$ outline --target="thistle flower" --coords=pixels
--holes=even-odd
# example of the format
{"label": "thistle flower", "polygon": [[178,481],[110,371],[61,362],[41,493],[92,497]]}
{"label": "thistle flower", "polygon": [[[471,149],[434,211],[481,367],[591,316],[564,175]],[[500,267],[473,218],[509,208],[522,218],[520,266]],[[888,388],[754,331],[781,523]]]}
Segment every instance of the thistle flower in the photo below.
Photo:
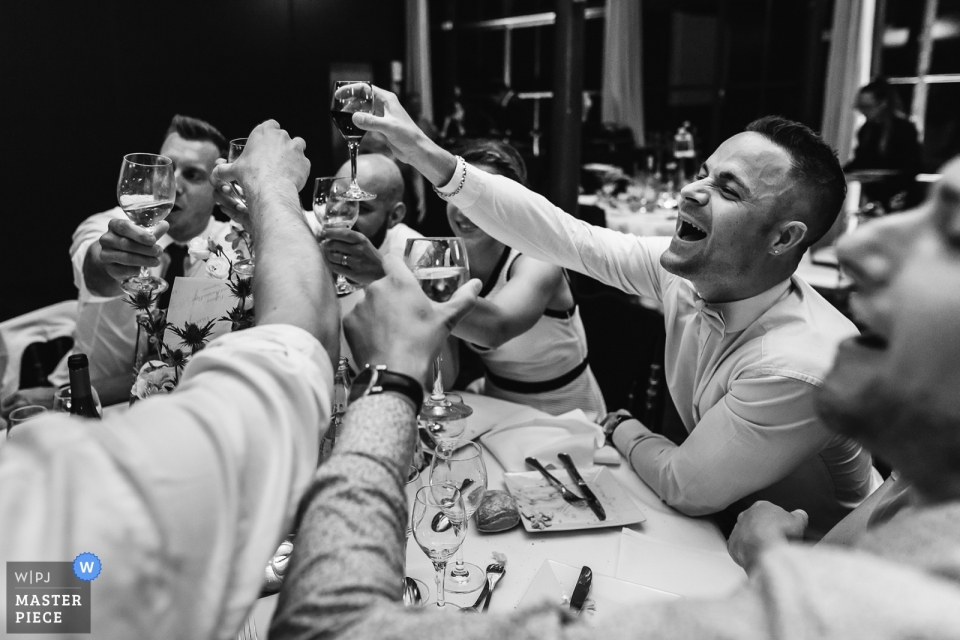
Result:
{"label": "thistle flower", "polygon": [[148,290],[137,290],[136,293],[130,293],[124,300],[124,302],[135,309],[140,312],[149,312],[160,295]]}
{"label": "thistle flower", "polygon": [[228,312],[225,316],[218,318],[218,320],[231,322],[231,331],[236,331],[248,328],[253,326],[255,318],[253,309],[245,309],[239,305]]}
{"label": "thistle flower", "polygon": [[236,281],[230,280],[227,284],[233,296],[242,301],[244,300],[252,294],[252,278],[237,277]]}
{"label": "thistle flower", "polygon": [[216,320],[212,320],[201,327],[193,322],[187,322],[183,328],[172,326],[170,328],[171,332],[178,336],[185,345],[190,348],[192,355],[205,347],[211,336]]}

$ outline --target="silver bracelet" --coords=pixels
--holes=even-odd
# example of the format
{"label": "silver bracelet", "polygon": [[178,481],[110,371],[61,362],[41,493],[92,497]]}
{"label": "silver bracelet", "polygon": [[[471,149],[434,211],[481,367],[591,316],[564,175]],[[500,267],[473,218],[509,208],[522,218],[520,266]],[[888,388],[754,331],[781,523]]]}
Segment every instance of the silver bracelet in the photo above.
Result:
{"label": "silver bracelet", "polygon": [[466,163],[461,156],[455,156],[459,165],[460,163],[463,167],[459,184],[455,190],[450,193],[443,193],[434,185],[433,189],[438,196],[444,199],[448,199],[457,195],[462,189],[465,183],[467,172]]}

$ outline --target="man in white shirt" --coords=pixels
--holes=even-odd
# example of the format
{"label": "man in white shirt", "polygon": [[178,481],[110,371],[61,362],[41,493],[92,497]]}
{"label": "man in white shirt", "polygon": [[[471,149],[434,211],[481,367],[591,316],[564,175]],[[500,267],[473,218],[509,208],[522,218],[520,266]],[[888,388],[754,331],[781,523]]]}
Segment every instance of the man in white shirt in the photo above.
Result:
{"label": "man in white shirt", "polygon": [[474,169],[430,141],[408,117],[393,94],[377,89],[385,116],[354,116],[357,126],[384,134],[402,161],[408,162],[486,233],[532,257],[578,271],[627,292],[657,299],[663,303],[667,334],[665,359],[667,383],[689,436],[680,447],[633,420],[611,434],[614,443],[645,482],[666,502],[690,516],[743,509],[762,497],[788,510],[801,508],[810,515],[810,537],[822,535],[881,484],[868,455],[859,445],[826,429],[813,410],[814,392],[822,383],[839,341],[856,334],[855,326],[793,273],[806,249],[831,228],[844,198],[845,182],[834,152],[806,127],[778,118],[762,119],[723,143],[704,163],[695,181],[682,189],[677,232],[673,238],[641,238],[591,226],[554,207],[549,201],[509,180]]}
{"label": "man in white shirt", "polygon": [[[168,217],[151,232],[132,223],[119,207],[93,215],[80,224],[74,234],[70,252],[78,293],[78,316],[74,351],[88,354],[93,387],[97,389],[104,405],[127,399],[133,378],[134,351],[137,332],[135,312],[117,283],[123,279],[137,274],[141,266],[148,267],[153,275],[172,280],[172,273],[192,277],[208,277],[204,262],[187,254],[185,245],[195,237],[209,238],[222,246],[231,260],[238,258],[227,238],[234,230],[234,226],[213,218],[214,188],[209,179],[218,158],[227,156],[227,142],[217,129],[201,120],[177,114],[172,120],[159,153],[171,158],[175,166],[177,189],[174,207]],[[56,386],[68,382],[65,357],[50,379]],[[157,304],[164,309],[169,301],[169,289]],[[183,263],[173,266],[174,259]]]}

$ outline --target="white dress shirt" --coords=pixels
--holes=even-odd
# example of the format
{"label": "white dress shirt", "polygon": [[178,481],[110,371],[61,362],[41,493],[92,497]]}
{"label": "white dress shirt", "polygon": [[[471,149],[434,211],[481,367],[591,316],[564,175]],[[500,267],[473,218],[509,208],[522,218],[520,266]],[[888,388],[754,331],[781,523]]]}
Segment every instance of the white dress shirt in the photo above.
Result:
{"label": "white dress shirt", "polygon": [[[128,219],[122,210],[117,208],[90,216],[79,225],[74,234],[70,252],[76,286],[78,290],[78,316],[74,351],[88,354],[90,365],[91,381],[105,399],[119,399],[133,382],[134,349],[137,333],[135,311],[125,301],[126,295],[104,297],[95,295],[87,288],[83,273],[83,267],[90,246],[107,232],[109,222],[114,219]],[[207,226],[200,236],[209,238],[221,246],[232,261],[237,257],[225,237],[234,229],[232,224],[218,221],[211,216]],[[205,277],[205,261],[195,259],[188,254],[184,266],[184,275],[188,277]],[[65,356],[50,379],[55,386],[68,382]],[[163,250],[174,241],[168,235],[164,235],[156,243]],[[160,277],[165,270],[166,265],[162,259],[160,266],[149,269],[152,275]]]}
{"label": "white dress shirt", "polygon": [[827,430],[815,414],[812,397],[832,363],[838,342],[857,333],[854,325],[796,275],[751,299],[713,305],[701,300],[690,282],[661,268],[659,258],[669,245],[670,238],[643,238],[593,226],[568,215],[541,196],[508,179],[481,171],[459,160],[453,179],[439,191],[451,193],[458,187],[464,167],[467,173],[461,191],[449,200],[492,237],[531,256],[585,274],[624,291],[661,301],[666,325],[665,372],[672,398],[690,435],[681,447],[641,426],[618,428],[614,443],[628,457],[639,476],[669,504],[691,516],[718,512],[740,499],[766,498],[787,509],[807,509],[813,530],[826,531],[881,483],[868,455],[858,445]]}
{"label": "white dress shirt", "polygon": [[[328,424],[333,367],[322,345],[305,331],[291,326],[268,325],[222,336],[191,360],[175,393],[143,400],[124,413],[109,415],[101,424],[52,413],[18,427],[0,450],[0,567],[8,561],[71,561],[83,551],[98,555],[103,571],[92,584],[91,637],[122,640],[154,638],[233,639],[260,590],[266,565],[290,525],[299,498],[317,465],[318,439]],[[6,617],[6,581],[0,581],[0,621]]]}

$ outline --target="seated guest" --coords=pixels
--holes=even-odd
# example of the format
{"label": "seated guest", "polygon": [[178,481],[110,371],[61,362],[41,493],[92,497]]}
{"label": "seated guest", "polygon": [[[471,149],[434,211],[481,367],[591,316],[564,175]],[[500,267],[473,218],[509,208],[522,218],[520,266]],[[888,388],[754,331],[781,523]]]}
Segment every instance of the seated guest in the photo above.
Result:
{"label": "seated guest", "polygon": [[881,484],[869,456],[859,445],[826,429],[814,412],[813,399],[841,340],[857,334],[854,325],[794,273],[804,252],[832,226],[844,200],[845,182],[835,153],[805,126],[779,118],[763,118],[725,142],[705,161],[695,181],[682,189],[676,235],[671,238],[644,238],[596,227],[573,218],[515,181],[477,169],[431,142],[410,120],[391,93],[375,88],[385,115],[354,115],[357,126],[383,133],[397,152],[440,190],[464,215],[493,238],[531,257],[574,270],[628,292],[661,301],[666,323],[665,373],[671,397],[690,436],[679,446],[633,421],[620,424],[612,439],[639,475],[666,503],[689,515],[705,515],[727,509],[739,511],[764,498],[786,509],[803,508],[811,517],[811,536],[824,533]]}
{"label": "seated guest", "polygon": [[[260,304],[256,327],[219,338],[192,359],[173,394],[151,398],[94,426],[59,413],[21,425],[0,451],[0,561],[70,561],[84,550],[98,554],[104,569],[92,590],[91,632],[95,638],[232,638],[259,593],[265,565],[289,527],[296,503],[316,466],[318,439],[329,420],[331,386],[339,341],[339,311],[331,277],[303,218],[297,195],[310,173],[302,139],[292,139],[271,120],[253,130],[241,160],[217,168],[212,178],[223,183],[240,182],[251,204],[249,218],[258,239],[256,297]],[[457,318],[467,311],[480,283],[464,286],[448,304],[437,305],[409,290],[413,275],[402,273],[382,278],[384,294],[402,299],[381,317],[364,316],[353,323],[363,338],[363,352],[371,363],[383,364],[419,392],[430,359]],[[395,402],[414,412],[417,395],[406,396],[385,385],[383,393],[358,400],[355,409],[376,416],[382,411],[395,412]],[[0,619],[8,603],[0,600]]]}
{"label": "seated guest", "polygon": [[[447,217],[455,235],[463,239],[468,255],[471,276],[485,283],[476,306],[452,332],[481,356],[486,372],[481,388],[483,394],[535,407],[555,416],[579,408],[592,417],[606,413],[603,397],[588,363],[586,336],[565,272],[560,267],[526,256],[493,238],[471,222],[453,203],[447,203]],[[509,145],[491,140],[480,140],[465,144],[461,152],[464,159],[480,170],[526,185],[526,169],[520,155]]]}
{"label": "seated guest", "polygon": [[863,187],[863,195],[869,200],[879,202],[886,211],[901,210],[908,204],[916,204],[913,200],[917,192],[915,179],[921,168],[921,150],[917,129],[902,110],[900,99],[895,89],[883,79],[877,79],[859,89],[855,108],[862,113],[866,120],[857,133],[857,144],[853,158],[843,169],[852,173],[864,170],[891,170],[894,174],[877,182],[866,182]]}
{"label": "seated guest", "polygon": [[[857,305],[870,329],[867,336],[845,340],[817,400],[828,426],[857,439],[888,459],[913,483],[922,501],[866,534],[852,549],[782,545],[762,555],[748,583],[725,598],[634,605],[588,623],[557,603],[501,614],[451,615],[400,606],[404,559],[404,482],[414,439],[413,411],[399,400],[376,417],[365,407],[350,407],[345,417],[345,445],[316,475],[301,507],[299,536],[270,633],[271,639],[417,638],[423,640],[455,638],[540,639],[585,638],[720,638],[755,639],[812,638],[825,639],[960,638],[960,402],[957,360],[960,355],[960,336],[955,319],[960,312],[960,263],[956,256],[960,213],[960,161],[945,168],[943,180],[929,206],[898,219],[899,224],[871,232],[872,224],[862,229],[841,252],[841,258],[863,286]],[[372,285],[366,313],[384,313],[403,300],[371,295],[379,284]]]}
{"label": "seated guest", "polygon": [[[176,172],[176,200],[170,215],[152,231],[136,226],[119,207],[88,217],[75,231],[70,251],[76,285],[79,291],[75,351],[89,355],[92,382],[105,405],[127,400],[133,379],[134,351],[137,334],[136,315],[119,286],[119,280],[138,274],[140,266],[149,267],[152,274],[172,282],[176,276],[206,277],[205,262],[188,255],[186,244],[195,237],[206,237],[221,245],[232,261],[236,257],[226,236],[233,231],[233,225],[213,219],[214,188],[209,179],[218,158],[227,156],[228,145],[221,133],[207,122],[178,114],[171,122],[159,153],[172,159]],[[51,379],[56,384],[67,383],[65,358]],[[172,287],[158,299],[158,308],[167,308]]]}

